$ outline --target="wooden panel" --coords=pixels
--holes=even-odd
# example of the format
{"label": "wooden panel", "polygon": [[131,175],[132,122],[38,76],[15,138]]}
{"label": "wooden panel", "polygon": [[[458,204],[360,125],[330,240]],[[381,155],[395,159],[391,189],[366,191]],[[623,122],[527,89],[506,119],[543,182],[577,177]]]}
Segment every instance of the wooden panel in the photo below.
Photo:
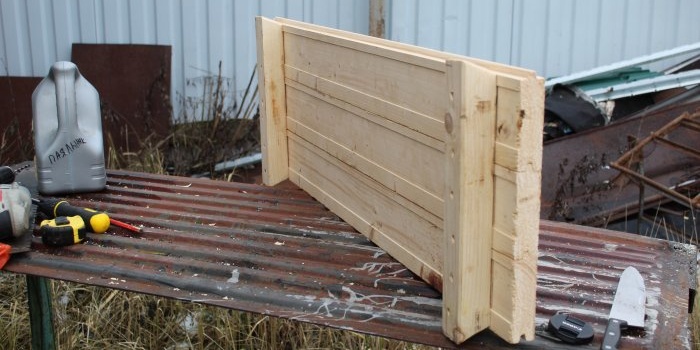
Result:
{"label": "wooden panel", "polygon": [[[364,94],[370,95],[393,104],[402,106],[409,110],[414,111],[434,120],[440,122],[446,111],[445,80],[444,72],[383,56],[368,53],[355,47],[350,48],[285,32],[285,63],[290,66]],[[401,122],[396,118],[390,118],[394,121]],[[429,61],[433,67],[433,61]]]}
{"label": "wooden panel", "polygon": [[443,230],[412,212],[413,204],[315,146],[292,134],[289,142],[290,172],[290,180],[305,190],[354,227],[384,249],[408,268],[426,280],[438,286],[442,284],[442,252],[441,245]]}
{"label": "wooden panel", "polygon": [[[288,129],[349,165],[368,175],[390,189],[404,196],[432,213],[436,217],[442,218],[444,185],[442,181],[434,181],[444,177],[443,152],[423,145],[408,137],[395,132],[294,88],[290,84],[287,88],[287,107],[289,114]],[[392,148],[395,152],[385,152]]]}
{"label": "wooden panel", "polygon": [[499,79],[507,76],[518,77],[524,77],[528,78],[534,76],[534,71],[515,67],[495,62],[469,57],[459,55],[406,44],[394,41],[377,38],[330,28],[284,18],[275,18],[275,20],[288,26],[298,29],[303,28],[310,32],[322,33],[328,35],[337,36],[375,45],[379,47],[391,48],[405,54],[409,54],[418,55],[424,57],[430,57],[445,60],[464,60],[487,69],[492,70],[501,74]]}
{"label": "wooden panel", "polygon": [[[348,110],[361,110],[379,117],[378,118],[370,116],[375,122],[400,133],[411,133],[410,137],[437,149],[444,150],[444,126],[442,121],[385,100],[359,91],[287,65],[285,69],[285,77],[293,82],[301,84],[324,95],[323,99]],[[416,133],[424,134],[425,136],[417,135]],[[409,130],[401,130],[404,128]]]}
{"label": "wooden panel", "polygon": [[449,61],[447,74],[450,100],[450,109],[445,118],[446,133],[445,178],[445,206],[443,251],[445,255],[443,295],[443,332],[458,344],[490,325],[491,279],[491,238],[493,210],[493,167],[496,113],[496,75],[464,61]]}
{"label": "wooden panel", "polygon": [[260,118],[262,161],[263,165],[262,174],[264,184],[272,186],[288,178],[288,159],[287,152],[285,91],[283,67],[284,63],[282,35],[281,25],[274,21],[261,17],[256,17],[258,86],[260,93]]}
{"label": "wooden panel", "polygon": [[284,46],[283,77],[275,77],[285,84],[285,107],[290,179],[443,293],[443,332],[457,343],[488,327],[511,344],[534,337],[534,322],[543,98],[543,82],[530,71],[282,19],[277,19],[282,25]]}

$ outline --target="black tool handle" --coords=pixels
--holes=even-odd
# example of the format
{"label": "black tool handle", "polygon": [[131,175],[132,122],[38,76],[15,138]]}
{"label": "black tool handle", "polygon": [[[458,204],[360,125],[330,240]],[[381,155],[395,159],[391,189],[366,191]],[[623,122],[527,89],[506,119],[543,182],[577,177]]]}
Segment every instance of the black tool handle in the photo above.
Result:
{"label": "black tool handle", "polygon": [[621,331],[627,327],[627,322],[623,320],[618,319],[610,318],[605,331],[603,340],[601,346],[600,350],[616,350],[620,340],[621,336]]}
{"label": "black tool handle", "polygon": [[0,184],[11,184],[15,181],[15,177],[16,173],[13,169],[8,166],[0,166]]}

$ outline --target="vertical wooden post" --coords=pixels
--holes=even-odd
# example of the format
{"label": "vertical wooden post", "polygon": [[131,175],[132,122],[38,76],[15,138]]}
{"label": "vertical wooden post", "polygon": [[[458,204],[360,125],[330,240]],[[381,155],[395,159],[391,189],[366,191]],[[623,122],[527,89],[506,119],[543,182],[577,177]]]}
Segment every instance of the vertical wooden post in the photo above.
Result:
{"label": "vertical wooden post", "polygon": [[270,186],[274,185],[288,178],[288,161],[286,107],[286,96],[284,74],[284,54],[282,25],[275,21],[257,16],[256,21],[257,47],[257,70],[260,95],[260,120],[263,174],[262,175],[264,184]]}
{"label": "vertical wooden post", "polygon": [[51,298],[51,290],[49,280],[43,277],[27,275],[26,278],[31,331],[32,343],[32,349],[36,349],[51,350],[55,349],[55,343],[53,323],[53,316]]}
{"label": "vertical wooden post", "polygon": [[380,38],[385,38],[385,0],[370,0],[369,28],[369,35]]}
{"label": "vertical wooden post", "polygon": [[445,117],[446,136],[446,177],[444,230],[443,315],[443,331],[447,337],[459,344],[474,334],[488,327],[490,323],[492,222],[493,214],[493,164],[494,158],[496,98],[496,76],[489,72],[464,61],[447,61],[447,80],[449,95],[449,110]]}
{"label": "vertical wooden post", "polygon": [[542,135],[544,108],[544,93],[543,80],[533,76],[515,79],[501,76],[497,79],[497,117],[494,177],[494,199],[492,257],[492,307],[490,330],[509,343],[518,343],[524,336],[527,341],[534,339],[536,303],[537,269],[542,148]]}

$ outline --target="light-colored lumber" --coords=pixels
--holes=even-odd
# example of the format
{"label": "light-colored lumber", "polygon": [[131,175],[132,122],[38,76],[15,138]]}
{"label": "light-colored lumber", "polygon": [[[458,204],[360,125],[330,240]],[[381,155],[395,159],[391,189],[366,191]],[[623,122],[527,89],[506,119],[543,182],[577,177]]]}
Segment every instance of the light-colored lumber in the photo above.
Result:
{"label": "light-colored lumber", "polygon": [[[443,151],[444,128],[443,121],[378,97],[352,88],[331,80],[320,77],[286,64],[285,73],[287,79],[323,94],[323,99],[328,102],[347,110],[360,110],[367,113],[357,112],[359,114],[397,132],[404,134],[411,132],[411,137],[430,146]],[[398,126],[410,129],[410,131],[404,131],[397,127],[388,124],[387,122],[393,122]],[[433,139],[431,140],[414,133],[421,133]]]}
{"label": "light-colored lumber", "polygon": [[447,82],[450,99],[450,108],[445,117],[446,136],[445,163],[445,212],[444,216],[445,238],[443,242],[445,258],[443,274],[443,332],[458,344],[490,325],[491,278],[491,238],[493,210],[493,166],[496,113],[496,76],[492,73],[467,62],[461,61],[447,61]]}
{"label": "light-colored lumber", "polygon": [[422,278],[441,284],[442,254],[439,243],[442,239],[442,229],[429,222],[411,210],[414,205],[371,179],[296,135],[290,134],[290,180],[304,189],[353,226]]}
{"label": "light-colored lumber", "polygon": [[[313,39],[301,35],[286,25],[283,29],[285,33],[285,64],[346,87],[406,108],[441,122],[445,110],[447,97],[444,93],[445,79],[444,71],[436,70],[434,66],[428,67],[423,65],[434,61],[415,63],[406,62],[389,57],[393,50],[363,50],[363,48],[376,48],[374,46],[353,41],[352,48],[321,37]],[[381,54],[365,51],[377,51]]]}
{"label": "light-colored lumber", "polygon": [[369,54],[378,57],[383,57],[415,66],[423,67],[440,71],[444,71],[444,60],[429,54],[422,54],[403,50],[384,45],[377,45],[367,40],[368,36],[362,36],[359,40],[351,33],[339,31],[339,33],[332,33],[326,30],[318,31],[313,26],[283,25],[284,32],[333,45]]}
{"label": "light-colored lumber", "polygon": [[286,126],[286,101],[283,66],[284,66],[282,26],[280,23],[261,17],[256,18],[258,84],[260,93],[260,118],[262,161],[262,174],[264,185],[274,185],[288,178],[288,160]]}
{"label": "light-colored lumber", "polygon": [[[496,134],[497,145],[507,145],[508,161],[504,163],[503,158],[495,158],[494,217],[493,274],[492,286],[493,290],[510,290],[512,293],[492,293],[492,312],[490,329],[508,342],[516,343],[523,337],[527,340],[534,339],[534,324],[536,301],[537,265],[542,154],[542,138],[544,107],[544,84],[541,78],[521,79],[518,87],[499,85],[498,90],[499,107],[503,109],[498,111]],[[499,129],[499,125],[509,125]]]}
{"label": "light-colored lumber", "polygon": [[534,77],[535,75],[533,71],[490,61],[469,57],[454,54],[406,44],[394,41],[367,36],[312,24],[284,18],[278,17],[274,20],[296,29],[304,29],[318,33],[333,36],[370,43],[378,47],[391,48],[403,53],[410,53],[424,57],[439,58],[443,60],[463,60],[500,73],[499,78],[522,77]]}
{"label": "light-colored lumber", "polygon": [[532,71],[284,19],[275,19],[281,27],[282,54],[274,56],[274,82],[284,86],[284,110],[271,111],[263,100],[264,118],[283,118],[289,178],[427,282],[443,293],[443,332],[458,344],[486,327],[511,344],[534,337],[534,327],[543,111],[543,82]]}
{"label": "light-colored lumber", "polygon": [[[288,129],[349,165],[366,174],[390,189],[400,194],[429,211],[435,216],[442,217],[443,205],[442,198],[444,187],[442,182],[434,179],[443,177],[443,152],[439,151],[416,142],[412,139],[376,124],[370,121],[289,86],[287,90],[288,100]],[[392,148],[395,152],[386,152]],[[415,188],[406,192],[410,188]]]}
{"label": "light-colored lumber", "polygon": [[370,0],[369,29],[369,35],[374,37],[381,38],[385,38],[385,0]]}

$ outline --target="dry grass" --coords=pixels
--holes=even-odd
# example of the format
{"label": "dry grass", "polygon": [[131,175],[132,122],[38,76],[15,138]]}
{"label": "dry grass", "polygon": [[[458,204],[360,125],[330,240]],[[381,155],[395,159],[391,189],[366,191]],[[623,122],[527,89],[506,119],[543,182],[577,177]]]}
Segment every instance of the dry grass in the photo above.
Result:
{"label": "dry grass", "polygon": [[[52,281],[54,323],[56,342],[59,349],[296,349],[428,349],[428,347],[307,324],[255,314],[141,294],[126,292],[59,281]],[[30,349],[30,335],[24,276],[0,272],[0,326],[4,331],[0,333],[0,349]]]}

